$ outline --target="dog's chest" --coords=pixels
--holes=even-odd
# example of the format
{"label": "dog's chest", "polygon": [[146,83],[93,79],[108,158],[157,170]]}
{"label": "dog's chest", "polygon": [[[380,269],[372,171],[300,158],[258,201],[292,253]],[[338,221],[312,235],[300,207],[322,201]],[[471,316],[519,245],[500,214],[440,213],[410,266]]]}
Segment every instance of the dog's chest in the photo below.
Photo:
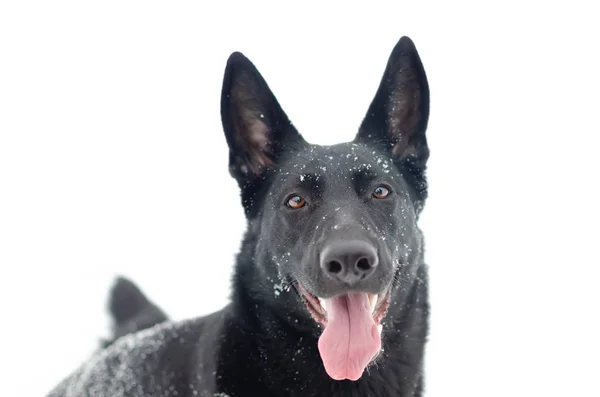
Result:
{"label": "dog's chest", "polygon": [[[309,373],[285,378],[281,378],[280,368],[271,368],[271,370],[260,375],[256,374],[251,377],[247,377],[239,372],[237,378],[232,374],[221,379],[226,382],[219,382],[219,391],[213,394],[217,396],[238,397],[254,396],[269,397],[403,397],[420,397],[421,379],[417,370],[406,367],[402,370],[398,368],[389,368],[389,371],[379,371],[375,374],[366,375],[358,382],[344,381],[335,381],[326,376],[321,375],[322,368],[306,367]],[[246,365],[251,366],[251,361],[247,361]]]}

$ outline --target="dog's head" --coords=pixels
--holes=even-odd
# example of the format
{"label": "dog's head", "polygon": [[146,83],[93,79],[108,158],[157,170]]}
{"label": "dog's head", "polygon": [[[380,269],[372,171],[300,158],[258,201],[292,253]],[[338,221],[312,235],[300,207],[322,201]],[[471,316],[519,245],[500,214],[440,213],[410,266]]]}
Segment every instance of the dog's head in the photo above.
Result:
{"label": "dog's head", "polygon": [[231,54],[226,68],[221,103],[222,120],[230,152],[230,172],[240,185],[243,205],[249,222],[249,233],[257,238],[252,256],[266,279],[288,281],[292,287],[289,295],[295,297],[294,304],[324,328],[319,340],[319,349],[327,372],[334,379],[358,379],[381,347],[382,320],[401,280],[414,280],[416,267],[421,259],[422,243],[416,221],[427,194],[425,170],[429,152],[425,134],[429,110],[429,88],[422,64],[412,40],[404,36],[397,44],[390,57],[378,90],[353,141],[332,146],[309,145],[291,123],[263,78],[251,62],[240,53]]}

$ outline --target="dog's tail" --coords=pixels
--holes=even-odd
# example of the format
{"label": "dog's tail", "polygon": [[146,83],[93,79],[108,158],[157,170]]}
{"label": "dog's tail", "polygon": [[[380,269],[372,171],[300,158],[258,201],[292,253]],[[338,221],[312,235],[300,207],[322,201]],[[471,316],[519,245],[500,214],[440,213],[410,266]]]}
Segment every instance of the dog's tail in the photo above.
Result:
{"label": "dog's tail", "polygon": [[116,280],[109,295],[108,308],[112,318],[112,334],[111,339],[102,341],[104,347],[106,347],[122,336],[149,328],[169,319],[161,309],[148,299],[134,283],[120,275]]}

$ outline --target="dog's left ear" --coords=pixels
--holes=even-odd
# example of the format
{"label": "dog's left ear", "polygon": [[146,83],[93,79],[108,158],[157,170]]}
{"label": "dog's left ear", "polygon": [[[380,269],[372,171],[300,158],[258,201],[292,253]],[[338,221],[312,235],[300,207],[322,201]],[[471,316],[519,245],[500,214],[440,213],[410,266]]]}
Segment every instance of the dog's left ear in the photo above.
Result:
{"label": "dog's left ear", "polygon": [[282,155],[306,145],[306,143],[289,120],[265,81],[251,61],[239,52],[234,52],[228,59],[224,77],[221,99],[221,116],[224,130],[230,151],[229,168],[231,174],[241,186],[258,181],[265,170],[274,167]]}
{"label": "dog's left ear", "polygon": [[354,141],[366,143],[376,146],[390,154],[394,161],[406,163],[412,170],[424,172],[429,153],[425,132],[427,126],[429,111],[429,89],[425,72],[415,46],[411,39],[403,36],[396,45],[388,61],[384,75],[374,99]]}

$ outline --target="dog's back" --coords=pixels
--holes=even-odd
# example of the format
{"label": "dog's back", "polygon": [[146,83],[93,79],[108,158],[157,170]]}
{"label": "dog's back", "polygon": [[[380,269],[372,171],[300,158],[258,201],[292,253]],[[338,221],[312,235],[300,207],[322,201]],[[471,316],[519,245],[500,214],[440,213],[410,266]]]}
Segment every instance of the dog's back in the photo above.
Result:
{"label": "dog's back", "polygon": [[[144,323],[145,328],[124,335],[109,342],[81,367],[58,385],[47,397],[115,397],[182,396],[182,384],[189,396],[213,397],[214,384],[215,360],[210,360],[216,353],[213,347],[218,346],[219,338],[228,310],[225,309],[206,317],[178,322]],[[159,321],[160,316],[153,318]]]}

